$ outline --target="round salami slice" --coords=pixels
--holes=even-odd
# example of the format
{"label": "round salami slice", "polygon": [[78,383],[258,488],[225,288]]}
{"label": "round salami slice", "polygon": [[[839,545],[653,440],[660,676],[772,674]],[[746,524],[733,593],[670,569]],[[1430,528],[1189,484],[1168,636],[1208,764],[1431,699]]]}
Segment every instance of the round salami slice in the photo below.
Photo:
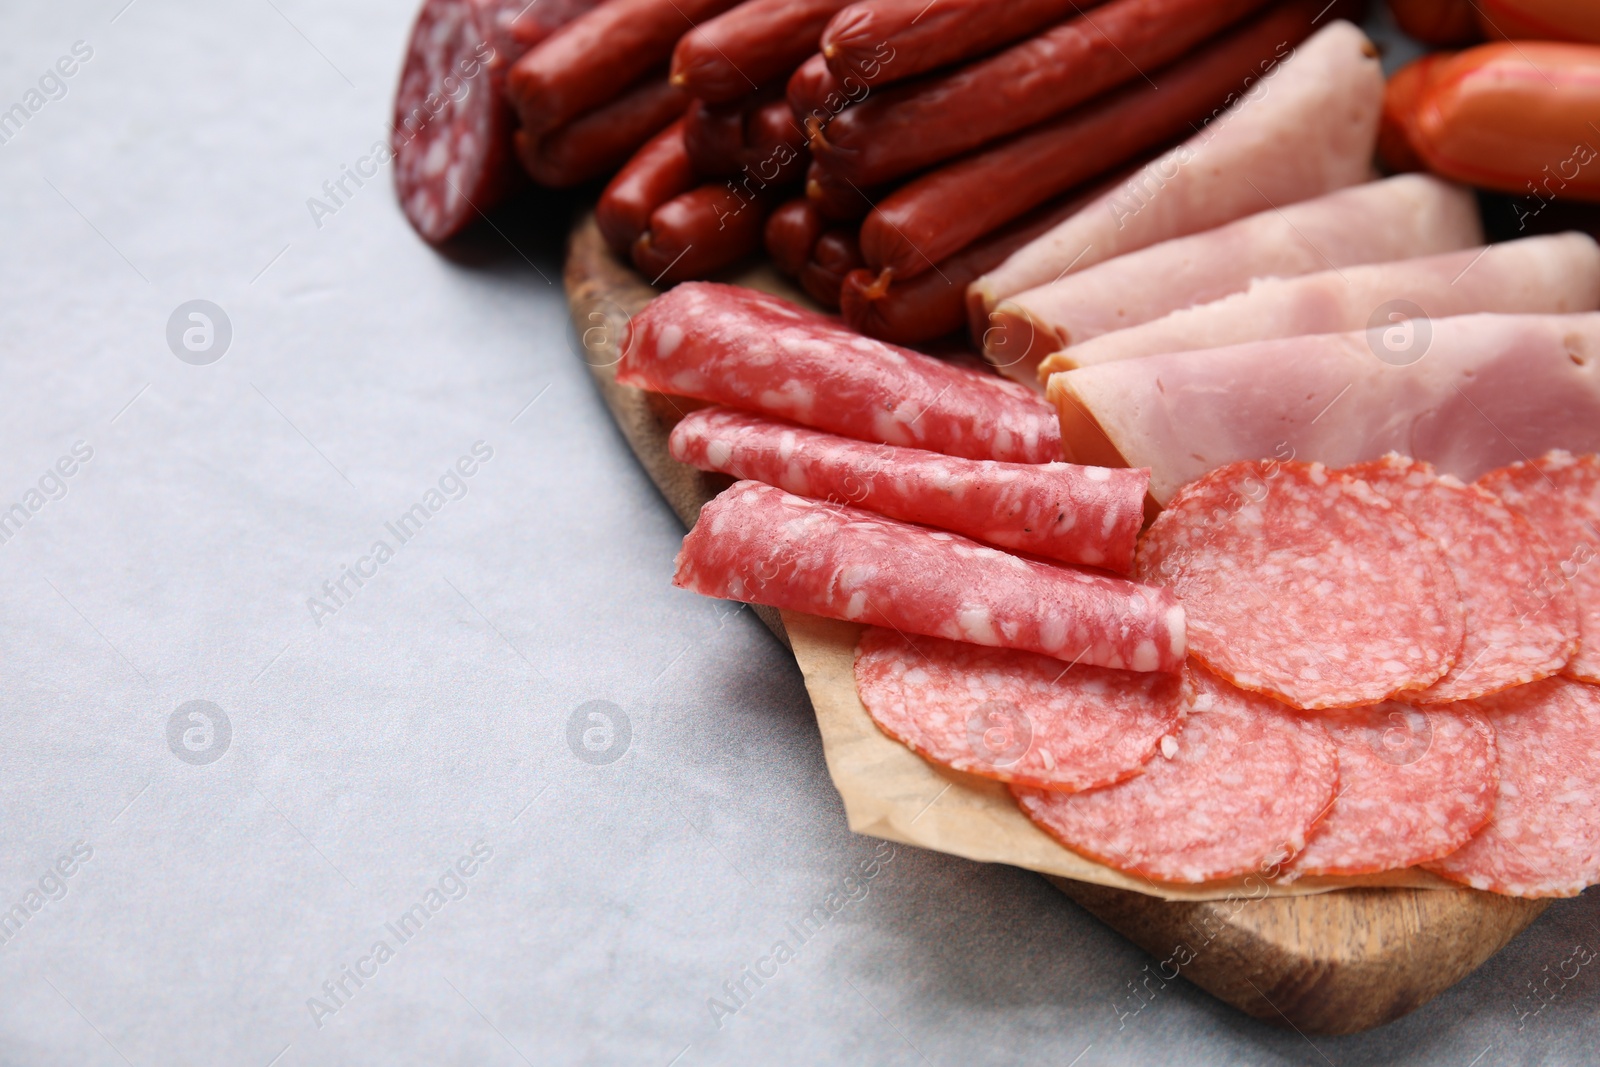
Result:
{"label": "round salami slice", "polygon": [[1068,664],[1045,656],[924,637],[912,639],[885,628],[867,628],[856,649],[855,676],[860,698],[879,729],[934,763],[979,776],[1050,790],[1076,791],[1111,784],[1135,774],[1180,725],[1184,706],[1183,683],[1179,675],[1131,672]]}
{"label": "round salami slice", "polygon": [[1116,785],[1074,794],[1011,787],[1025,815],[1070,849],[1112,867],[1160,881],[1194,883],[1230,878],[1254,872],[1274,877],[1288,858],[1299,852],[1333,800],[1338,783],[1338,764],[1333,743],[1315,718],[1297,714],[1275,701],[1236,688],[1196,667],[1189,672],[1194,697],[1177,739],[1146,765],[1143,773]]}
{"label": "round salami slice", "polygon": [[1479,889],[1523,897],[1574,896],[1600,880],[1600,688],[1557,677],[1500,693],[1478,702],[1496,734],[1500,783],[1489,823],[1461,849],[1424,866],[1445,877]]}
{"label": "round salami slice", "polygon": [[1338,754],[1339,792],[1329,813],[1289,868],[1291,873],[1309,875],[1356,875],[1404,868],[1444,856],[1466,843],[1490,817],[1498,784],[1494,735],[1487,723],[1466,704],[1414,707],[1392,701],[1370,707],[1331,712],[1317,718],[1333,738]]}
{"label": "round salami slice", "polygon": [[1555,601],[1569,593],[1577,599],[1579,644],[1563,673],[1584,681],[1600,684],[1600,460],[1600,457],[1554,450],[1536,461],[1515,464],[1483,475],[1476,482],[1526,517],[1553,550],[1554,561],[1535,586],[1535,595]]}
{"label": "round salami slice", "polygon": [[1454,665],[1464,640],[1461,601],[1442,550],[1364,482],[1311,463],[1242,462],[1224,466],[1180,490],[1143,537],[1134,569],[1139,580],[1172,588],[1188,612],[1191,653],[1213,671],[1242,688],[1267,693],[1303,710],[1364,705],[1432,685]]}
{"label": "round salami slice", "polygon": [[1390,454],[1379,460],[1346,468],[1343,472],[1364,480],[1442,548],[1464,604],[1465,635],[1459,660],[1444,677],[1426,689],[1403,696],[1408,702],[1444,703],[1474,698],[1559,673],[1571,658],[1578,641],[1576,602],[1569,588],[1541,589],[1553,562],[1548,546],[1528,521],[1510,510],[1487,490],[1438,475],[1429,464]]}
{"label": "round salami slice", "polygon": [[426,0],[415,23],[395,102],[391,136],[396,187],[402,210],[419,235],[431,243],[442,243],[503,200],[518,184],[520,173],[512,152],[513,113],[501,90],[504,72],[521,48],[501,21],[501,0]]}

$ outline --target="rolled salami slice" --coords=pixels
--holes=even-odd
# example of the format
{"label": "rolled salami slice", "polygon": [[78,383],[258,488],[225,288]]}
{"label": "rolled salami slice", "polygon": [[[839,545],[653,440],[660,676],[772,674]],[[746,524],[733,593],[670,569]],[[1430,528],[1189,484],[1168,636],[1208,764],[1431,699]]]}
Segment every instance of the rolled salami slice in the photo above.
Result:
{"label": "rolled salami slice", "polygon": [[1195,883],[1255,874],[1274,878],[1288,859],[1300,851],[1333,800],[1338,783],[1338,760],[1326,731],[1313,718],[1297,714],[1271,700],[1235,688],[1197,668],[1188,672],[1196,693],[1174,747],[1166,745],[1138,776],[1105,788],[1072,794],[1011,787],[1025,815],[1071,850],[1112,867],[1162,882]]}
{"label": "rolled salami slice", "polygon": [[1183,610],[1169,592],[1108,576],[1024,559],[953,534],[885,519],[854,508],[804,499],[754,481],[738,482],[704,507],[677,558],[674,585],[708,596],[755,603],[923,635],[1039,653],[1076,664],[1142,671],[1179,671],[1185,647]]}
{"label": "rolled salami slice", "polygon": [[1269,461],[1226,465],[1181,490],[1148,530],[1138,549],[1135,573],[1140,580],[1170,588],[1186,606],[1194,657],[1235,685],[1271,695],[1303,710],[1371,704],[1404,691],[1424,689],[1444,675],[1456,661],[1464,638],[1461,600],[1442,550],[1363,481],[1312,464]]}
{"label": "rolled salami slice", "polygon": [[669,441],[672,457],[693,466],[767,484],[797,495],[855,506],[887,517],[958,532],[983,542],[1056,560],[1127,573],[1132,567],[1134,548],[1143,520],[1149,472],[1061,464],[1018,464],[971,460],[922,450],[869,444],[726,408],[714,407],[692,412],[675,426]]}
{"label": "rolled salami slice", "polygon": [[1158,750],[1163,738],[1177,732],[1185,704],[1182,680],[1178,675],[1064,666],[1059,660],[1034,654],[923,637],[913,639],[883,628],[865,629],[856,650],[855,677],[860,698],[879,729],[928,760],[964,772],[1026,786],[1071,792],[1115,783],[1135,774]]}
{"label": "rolled salami slice", "polygon": [[1532,462],[1522,462],[1483,474],[1477,482],[1527,518],[1554,551],[1555,565],[1546,569],[1534,589],[1534,596],[1558,602],[1569,593],[1576,598],[1580,642],[1564,673],[1583,681],[1600,684],[1600,559],[1600,455],[1575,456],[1557,449]]}
{"label": "rolled salami slice", "polygon": [[1447,878],[1480,889],[1522,897],[1574,896],[1600,880],[1600,688],[1555,677],[1498,694],[1479,703],[1496,734],[1500,783],[1490,822],[1462,848],[1424,866]]}
{"label": "rolled salami slice", "polygon": [[1404,868],[1442,857],[1463,846],[1490,818],[1499,781],[1493,730],[1468,704],[1444,705],[1421,709],[1387,701],[1370,707],[1330,713],[1317,717],[1333,739],[1338,753],[1339,791],[1328,814],[1287,870],[1296,875],[1357,875]]}
{"label": "rolled salami slice", "polygon": [[1426,689],[1403,696],[1409,702],[1432,704],[1471,699],[1556,674],[1567,664],[1578,644],[1576,600],[1565,586],[1546,593],[1541,586],[1556,562],[1547,544],[1527,521],[1509,510],[1487,490],[1438,476],[1431,465],[1390,454],[1381,459],[1347,468],[1343,472],[1366,481],[1429,538],[1440,545],[1463,601],[1465,634],[1459,660],[1444,677]]}
{"label": "rolled salami slice", "polygon": [[856,334],[835,320],[805,311],[782,299],[737,286],[689,282],[655,299],[632,321],[617,378],[623,384],[752,410],[860,440],[924,449],[967,458],[1044,464],[1060,458],[1059,425],[1052,408],[1028,388]]}

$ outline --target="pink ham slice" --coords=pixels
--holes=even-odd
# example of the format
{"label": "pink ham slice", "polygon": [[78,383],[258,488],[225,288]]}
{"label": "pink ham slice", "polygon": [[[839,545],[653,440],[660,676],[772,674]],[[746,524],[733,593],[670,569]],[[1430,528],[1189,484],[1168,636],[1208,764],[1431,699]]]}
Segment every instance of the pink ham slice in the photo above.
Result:
{"label": "pink ham slice", "polygon": [[652,301],[631,323],[617,378],[620,383],[663,393],[684,395],[761,413],[858,440],[923,449],[961,457],[1023,463],[1044,463],[1060,459],[1059,427],[1051,409],[1033,391],[1003,379],[862,336],[835,320],[807,312],[784,300],[737,286],[695,282],[682,284]]}
{"label": "pink ham slice", "polygon": [[674,584],[706,596],[755,603],[917,634],[1039,653],[1076,664],[1142,671],[1178,671],[1185,652],[1184,612],[1170,592],[1118,578],[1024,559],[953,534],[885,519],[857,509],[802,498],[748,480],[737,483],[704,507],[678,555]]}
{"label": "pink ham slice", "polygon": [[1493,730],[1469,705],[1445,705],[1421,709],[1389,703],[1321,715],[1318,719],[1334,740],[1338,755],[1340,789],[1328,815],[1288,869],[1295,875],[1357,875],[1400,869],[1443,857],[1464,845],[1490,817],[1499,781]]}
{"label": "pink ham slice", "polygon": [[1180,675],[1109,670],[1081,665],[1069,667],[1049,657],[870,628],[863,632],[857,647],[854,671],[860,699],[879,728],[929,761],[967,773],[1038,788],[1075,791],[1111,784],[1137,773],[1181,723],[1186,702]]}
{"label": "pink ham slice", "polygon": [[1554,451],[1533,462],[1520,462],[1484,475],[1477,483],[1526,517],[1554,550],[1528,591],[1537,599],[1555,604],[1576,599],[1580,643],[1565,672],[1570,676],[1600,685],[1600,455],[1575,456],[1565,451]]}
{"label": "pink ham slice", "polygon": [[1197,883],[1252,874],[1276,878],[1286,861],[1301,850],[1333,801],[1339,780],[1335,747],[1315,718],[1299,714],[1267,698],[1243,692],[1197,668],[1189,673],[1196,689],[1190,712],[1173,745],[1148,762],[1143,773],[1119,784],[1086,792],[1068,793],[1011,787],[1023,813],[1069,849],[1117,869],[1171,883]]}
{"label": "pink ham slice", "polygon": [[1428,687],[1453,667],[1463,643],[1463,613],[1456,585],[1440,548],[1362,481],[1311,463],[1234,463],[1186,487],[1156,519],[1140,542],[1135,572],[1140,579],[1170,589],[1185,604],[1191,653],[1211,670],[1241,688],[1266,693],[1302,710],[1357,706]]}
{"label": "pink ham slice", "polygon": [[1340,467],[1398,452],[1433,464],[1438,471],[1468,482],[1489,470],[1556,447],[1600,451],[1600,313],[1562,316],[1476,315],[1405,323],[1383,330],[1266,341],[1206,351],[1176,353],[1097,365],[1050,376],[1048,393],[1061,415],[1066,458],[1079,463],[1152,468],[1151,494],[1159,503],[1170,499],[1179,487],[1226,463],[1272,457],[1312,460]]}
{"label": "pink ham slice", "polygon": [[1149,355],[1216,348],[1262,340],[1366,329],[1379,308],[1398,310],[1402,302],[1432,318],[1478,313],[1577,313],[1600,309],[1600,244],[1584,233],[1570,233],[1524,239],[1421,258],[1327,270],[1299,277],[1257,279],[1243,292],[1071,346],[1049,356],[1040,366],[1040,375]]}
{"label": "pink ham slice", "polygon": [[1506,691],[1480,703],[1496,735],[1500,783],[1490,822],[1461,849],[1424,866],[1445,877],[1478,889],[1524,897],[1574,896],[1600,880],[1600,687],[1554,678]]}
{"label": "pink ham slice", "polygon": [[1405,175],[1334,192],[1319,198],[1264,211],[1205,232],[1165,242],[1108,261],[1006,299],[992,312],[983,341],[991,355],[1002,350],[1010,358],[1037,345],[1050,352],[1245,290],[1254,278],[1297,276],[1319,271],[1459,250],[1482,244],[1483,234],[1476,201],[1470,191],[1424,175]]}
{"label": "pink ham slice", "polygon": [[1548,544],[1528,521],[1511,511],[1486,489],[1437,475],[1429,465],[1393,455],[1345,469],[1344,473],[1364,480],[1441,548],[1460,592],[1465,613],[1465,639],[1456,665],[1442,678],[1426,689],[1404,697],[1410,702],[1432,704],[1468,700],[1556,674],[1566,666],[1578,644],[1577,601],[1568,587],[1543,588],[1557,561]]}
{"label": "pink ham slice", "polygon": [[[1364,181],[1370,176],[1385,85],[1374,45],[1353,25],[1339,20],[1307,40],[1283,64],[1193,138],[1154,161],[1082,211],[1018,251],[967,289],[974,340],[981,340],[991,312],[1002,299],[1070,273],[1159,242],[1207,230],[1274,206],[1279,207]],[[1042,348],[1032,360],[1018,360],[1006,373],[1031,384]]]}
{"label": "pink ham slice", "polygon": [[798,495],[850,505],[888,517],[957,532],[984,542],[1051,559],[1127,573],[1131,569],[1136,538],[1143,524],[1149,472],[1063,464],[1016,464],[945,456],[928,451],[865,443],[726,408],[715,407],[691,412],[673,429],[669,443],[673,458],[693,466],[775,486]]}

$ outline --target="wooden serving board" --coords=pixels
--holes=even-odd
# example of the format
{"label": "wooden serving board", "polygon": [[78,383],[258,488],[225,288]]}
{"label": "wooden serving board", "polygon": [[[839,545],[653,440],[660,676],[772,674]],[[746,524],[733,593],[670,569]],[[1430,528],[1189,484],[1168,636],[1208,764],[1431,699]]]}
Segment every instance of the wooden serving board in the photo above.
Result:
{"label": "wooden serving board", "polygon": [[[1522,931],[1544,910],[1547,902],[1519,900],[1460,888],[1351,888],[1300,896],[1236,895],[1224,900],[1177,900],[1045,874],[1062,892],[1152,955],[1163,979],[1179,975],[1256,1018],[1316,1034],[1353,1033],[1385,1024],[1419,1007],[1470,973]],[[673,461],[666,446],[670,427],[696,403],[659,396],[618,384],[615,375],[628,322],[656,293],[643,278],[610,254],[590,214],[585,215],[572,232],[564,278],[579,351],[632,450],[686,526],[694,525],[701,507],[731,482],[724,476],[704,473]],[[767,267],[739,279],[758,288],[784,292],[789,288]],[[779,612],[756,606],[756,613],[787,647],[794,648]]]}

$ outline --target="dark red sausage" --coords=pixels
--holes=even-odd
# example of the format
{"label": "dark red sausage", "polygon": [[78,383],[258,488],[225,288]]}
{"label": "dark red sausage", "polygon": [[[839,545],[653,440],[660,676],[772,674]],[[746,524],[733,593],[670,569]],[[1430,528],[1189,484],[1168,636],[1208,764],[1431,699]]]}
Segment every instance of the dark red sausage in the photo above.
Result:
{"label": "dark red sausage", "polygon": [[824,231],[826,222],[814,206],[803,196],[786,202],[774,211],[766,221],[764,233],[764,247],[780,271],[796,279],[811,257],[812,251]]}
{"label": "dark red sausage", "polygon": [[715,103],[734,101],[777,79],[786,77],[817,49],[821,31],[847,0],[749,0],[684,34],[673,51],[670,80],[692,96]]}
{"label": "dark red sausage", "polygon": [[706,178],[734,174],[742,164],[744,114],[741,105],[713,105],[701,100],[693,100],[686,113],[685,140],[688,152],[697,172]]}
{"label": "dark red sausage", "polygon": [[1103,192],[1106,185],[1100,183],[1087,193],[1076,193],[1040,208],[996,232],[978,240],[940,263],[937,271],[929,271],[910,279],[878,283],[878,276],[868,269],[854,269],[842,280],[840,306],[845,321],[860,332],[898,345],[916,345],[961,330],[967,325],[966,286],[1010,257],[1011,253],[1066,219]]}
{"label": "dark red sausage", "polygon": [[811,256],[798,275],[802,288],[818,303],[831,310],[839,310],[841,287],[847,275],[860,268],[862,263],[855,231],[849,228],[835,228],[824,233],[813,248]]}
{"label": "dark red sausage", "polygon": [[837,221],[855,221],[867,217],[873,206],[869,194],[846,181],[840,179],[822,167],[813,159],[806,173],[806,196],[825,218]]}
{"label": "dark red sausage", "polygon": [[1407,128],[1413,117],[1419,113],[1419,104],[1432,82],[1434,75],[1444,68],[1443,61],[1450,57],[1442,52],[1421,57],[1394,73],[1386,85],[1382,116],[1377,144],[1378,156],[1389,169],[1396,172],[1413,172],[1426,170],[1426,165],[1411,145]]}
{"label": "dark red sausage", "polygon": [[1191,56],[1151,76],[1159,91],[1143,80],[984,151],[922,176],[882,200],[864,222],[860,237],[863,257],[873,271],[889,270],[895,279],[911,278],[1056,195],[1192,128],[1230,95],[1290,53],[1292,46],[1308,36],[1325,5],[1324,0],[1289,0],[1266,15],[1201,46]]}
{"label": "dark red sausage", "polygon": [[1468,44],[1481,39],[1484,35],[1478,24],[1477,13],[1471,0],[1388,0],[1388,5],[1396,22],[1407,34],[1423,42],[1437,46],[1456,46]]}
{"label": "dark red sausage", "polygon": [[[708,104],[703,101],[693,101],[687,114],[686,139],[691,158],[699,172],[706,176],[732,176],[746,168],[770,170],[762,165],[777,154],[787,160],[796,153],[808,153],[806,136],[784,100],[755,96],[735,104]],[[790,151],[778,153],[779,146],[787,146]]]}
{"label": "dark red sausage", "polygon": [[779,99],[763,104],[747,115],[745,121],[745,140],[748,148],[759,156],[764,156],[780,145],[786,145],[798,150],[806,149],[807,138],[801,125],[796,121],[786,100]]}
{"label": "dark red sausage", "polygon": [[787,98],[795,118],[809,134],[828,125],[831,120],[851,104],[865,98],[871,89],[853,76],[842,82],[834,78],[820,53],[814,55],[797,69],[787,84]]}
{"label": "dark red sausage", "polygon": [[1083,9],[1094,6],[1092,0],[1006,0],[1002,4],[991,0],[871,0],[846,7],[828,24],[821,37],[821,49],[836,77],[857,76],[870,85],[882,85],[980,55],[1030,35],[1058,21],[1080,15]]}
{"label": "dark red sausage", "polygon": [[507,91],[525,129],[536,137],[559,127],[615,98],[622,87],[632,85],[669,59],[677,40],[695,25],[732,7],[737,0],[609,0],[564,26],[515,62],[507,78]]}
{"label": "dark red sausage", "polygon": [[538,139],[523,129],[514,136],[517,154],[527,172],[537,183],[554,188],[571,187],[615,171],[646,141],[683,114],[688,101],[681,92],[659,76],[607,104]]}
{"label": "dark red sausage", "polygon": [[662,205],[651,216],[649,229],[639,236],[632,249],[633,263],[654,284],[675,284],[685,280],[706,278],[752,254],[760,248],[763,225],[771,203],[769,197],[743,198],[724,182],[693,188]]}
{"label": "dark red sausage", "polygon": [[499,48],[503,43],[518,56],[540,43],[562,26],[597,6],[604,0],[538,0],[534,4],[524,0],[477,0],[496,9],[493,16],[494,37],[490,38]]}
{"label": "dark red sausage", "polygon": [[520,53],[500,29],[501,4],[493,0],[425,0],[414,25],[394,105],[391,134],[396,190],[404,215],[423,239],[435,243],[445,241],[515,190],[522,178],[510,148],[515,120],[501,93],[507,69]]}
{"label": "dark red sausage", "polygon": [[696,179],[685,145],[684,120],[680,119],[646,143],[611,181],[601,195],[596,207],[597,223],[608,244],[618,256],[629,256],[636,241],[649,226],[651,217],[657,208],[694,187]]}
{"label": "dark red sausage", "polygon": [[1119,85],[1141,80],[1141,71],[1153,71],[1187,54],[1199,43],[1267,5],[1268,0],[1110,0],[1089,14],[1064,22],[1024,42],[948,74],[877,92],[844,111],[810,139],[814,155],[825,167],[863,187],[899,178],[1060,114]]}

